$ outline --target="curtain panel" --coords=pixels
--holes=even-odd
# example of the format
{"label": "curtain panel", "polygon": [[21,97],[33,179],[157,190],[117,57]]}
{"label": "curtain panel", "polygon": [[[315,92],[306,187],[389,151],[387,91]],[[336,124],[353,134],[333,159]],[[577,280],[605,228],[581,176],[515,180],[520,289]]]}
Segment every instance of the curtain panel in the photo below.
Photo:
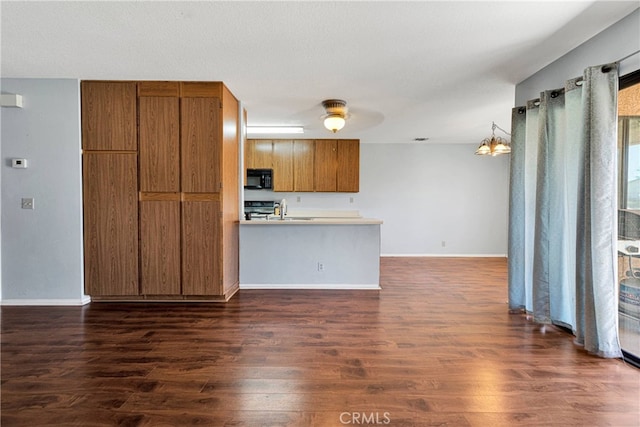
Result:
{"label": "curtain panel", "polygon": [[576,342],[590,352],[603,357],[621,357],[617,328],[617,187],[617,107],[618,73],[616,64],[586,68],[583,76],[567,81],[565,87],[543,91],[538,99],[529,101],[526,106],[513,108],[512,114],[509,237],[509,309],[525,310],[533,315],[535,322],[556,324],[571,329],[576,336]]}

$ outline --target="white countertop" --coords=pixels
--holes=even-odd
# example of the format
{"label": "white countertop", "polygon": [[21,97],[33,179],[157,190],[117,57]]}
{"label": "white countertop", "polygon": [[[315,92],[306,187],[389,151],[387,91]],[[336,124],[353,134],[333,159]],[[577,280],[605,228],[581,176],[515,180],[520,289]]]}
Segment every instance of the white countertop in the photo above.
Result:
{"label": "white countertop", "polygon": [[370,218],[362,218],[357,210],[338,210],[316,209],[289,209],[284,220],[280,219],[278,215],[269,215],[268,219],[263,217],[259,217],[248,220],[241,220],[239,224],[246,225],[284,225],[288,224],[305,225],[338,225],[342,224],[351,225],[355,225],[382,224],[382,220]]}
{"label": "white countertop", "polygon": [[348,225],[370,225],[381,224],[384,222],[379,219],[355,217],[347,217],[343,218],[333,217],[316,217],[312,218],[304,217],[288,217],[282,220],[278,218],[268,219],[262,219],[242,220],[238,223],[242,225],[300,225],[339,225],[343,224]]}

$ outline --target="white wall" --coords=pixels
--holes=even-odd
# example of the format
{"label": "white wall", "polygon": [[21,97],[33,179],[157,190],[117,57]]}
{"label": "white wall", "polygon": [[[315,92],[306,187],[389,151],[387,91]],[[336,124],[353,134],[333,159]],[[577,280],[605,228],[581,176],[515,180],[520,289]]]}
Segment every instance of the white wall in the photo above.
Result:
{"label": "white wall", "polygon": [[504,255],[507,247],[508,185],[509,156],[488,157],[474,155],[477,144],[430,145],[426,144],[363,144],[361,151],[361,192],[358,198],[360,209],[365,216],[379,218],[384,221],[381,230],[381,253],[391,255]]}
{"label": "white wall", "polygon": [[[582,44],[578,47],[539,71],[516,86],[516,97],[515,101],[517,106],[525,105],[527,100],[539,98],[541,91],[563,88],[566,80],[583,75],[585,67],[611,63],[617,61],[636,51],[640,50],[640,9],[639,9]],[[640,53],[620,63],[619,73],[621,76],[640,69]]]}
{"label": "white wall", "polygon": [[432,145],[428,143],[361,144],[360,192],[343,194],[327,193],[276,193],[264,191],[245,191],[245,200],[278,200],[286,197],[290,209],[306,209],[313,208],[359,210],[362,216],[381,219],[381,252],[385,255],[453,255],[505,256],[507,249],[508,185],[509,156],[488,157],[474,155],[477,144],[452,144]]}
{"label": "white wall", "polygon": [[[23,96],[24,108],[1,108],[2,129],[1,133],[2,167],[1,176],[2,196],[1,236],[2,250],[2,304],[80,304],[87,301],[83,289],[81,166],[79,81],[74,79],[1,79],[2,93],[16,93]],[[12,169],[11,158],[28,158],[28,169]],[[35,210],[21,209],[21,198],[35,198]]]}
{"label": "white wall", "polygon": [[[1,79],[2,92],[22,94],[25,104],[23,109],[2,108],[2,199],[1,239],[2,267],[2,304],[77,304],[87,302],[83,289],[81,165],[79,82],[71,79]],[[363,216],[383,219],[381,249],[383,254],[408,255],[502,255],[506,253],[506,232],[508,157],[488,158],[473,155],[476,145],[390,144],[362,144],[361,149],[361,192],[352,194],[278,193],[259,193],[261,197],[277,199],[287,197],[292,208],[359,209]],[[11,169],[10,160],[15,157],[26,158],[31,162],[26,170]],[[35,197],[35,210],[21,210],[20,201],[24,197]]]}
{"label": "white wall", "polygon": [[[2,92],[23,94],[25,107],[21,109],[3,108],[1,116],[2,138],[1,209],[1,270],[0,293],[3,303],[75,303],[86,302],[83,291],[82,219],[79,84],[77,80],[44,79],[1,79]],[[275,199],[286,197],[293,208],[359,209],[362,215],[383,219],[381,249],[383,254],[406,255],[502,255],[506,253],[508,202],[508,156],[489,158],[474,155],[475,144],[442,145],[394,143],[361,145],[361,192],[353,194],[334,194],[249,192],[245,197]],[[516,105],[522,105],[529,99],[538,97],[540,91],[563,86],[566,79],[580,75],[585,67],[615,61],[640,48],[640,9],[630,15],[516,86]],[[620,75],[640,69],[640,54],[621,63]],[[28,170],[15,170],[10,167],[10,158],[25,157],[31,162]],[[21,197],[35,197],[36,210],[21,210]]]}
{"label": "white wall", "polygon": [[[271,288],[292,289],[379,289],[380,239],[380,224],[322,224],[312,221],[296,224],[272,221],[253,221],[240,227],[240,289],[267,289]],[[323,265],[322,270],[318,266],[319,262]]]}

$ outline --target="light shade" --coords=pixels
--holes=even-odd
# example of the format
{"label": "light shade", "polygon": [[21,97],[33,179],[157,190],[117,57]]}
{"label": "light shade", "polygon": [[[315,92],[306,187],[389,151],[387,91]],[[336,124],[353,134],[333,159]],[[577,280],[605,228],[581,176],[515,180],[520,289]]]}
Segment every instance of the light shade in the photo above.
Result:
{"label": "light shade", "polygon": [[493,155],[506,154],[510,153],[511,151],[510,146],[505,142],[507,141],[503,139],[498,137],[496,139],[497,143],[495,145],[493,149]]}
{"label": "light shade", "polygon": [[495,129],[497,128],[506,134],[511,135],[498,126],[493,121],[492,126],[492,134],[490,138],[485,138],[481,143],[475,153],[477,155],[486,155],[495,156],[503,154],[509,154],[511,150],[509,142],[503,138],[495,136]]}
{"label": "light shade", "polygon": [[486,155],[491,154],[491,150],[489,144],[488,144],[485,139],[478,148],[475,153],[477,155]]}
{"label": "light shade", "polygon": [[505,139],[500,137],[493,136],[483,140],[478,148],[475,153],[477,155],[488,155],[495,156],[503,154],[507,154],[511,152],[510,147],[508,143]]}
{"label": "light shade", "polygon": [[324,120],[324,126],[329,130],[335,133],[343,128],[345,124],[345,118],[340,114],[329,114]]}
{"label": "light shade", "polygon": [[346,101],[339,99],[327,99],[322,102],[322,106],[324,107],[326,114],[322,116],[325,128],[335,133],[340,130],[345,126],[346,119],[349,117]]}

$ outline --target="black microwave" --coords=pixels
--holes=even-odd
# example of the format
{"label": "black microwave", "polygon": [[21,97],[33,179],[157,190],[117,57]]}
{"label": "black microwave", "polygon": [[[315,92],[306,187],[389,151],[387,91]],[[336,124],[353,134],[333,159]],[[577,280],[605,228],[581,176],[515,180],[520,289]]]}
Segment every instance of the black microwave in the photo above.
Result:
{"label": "black microwave", "polygon": [[272,189],[272,177],[273,173],[272,169],[247,169],[247,172],[245,189]]}

